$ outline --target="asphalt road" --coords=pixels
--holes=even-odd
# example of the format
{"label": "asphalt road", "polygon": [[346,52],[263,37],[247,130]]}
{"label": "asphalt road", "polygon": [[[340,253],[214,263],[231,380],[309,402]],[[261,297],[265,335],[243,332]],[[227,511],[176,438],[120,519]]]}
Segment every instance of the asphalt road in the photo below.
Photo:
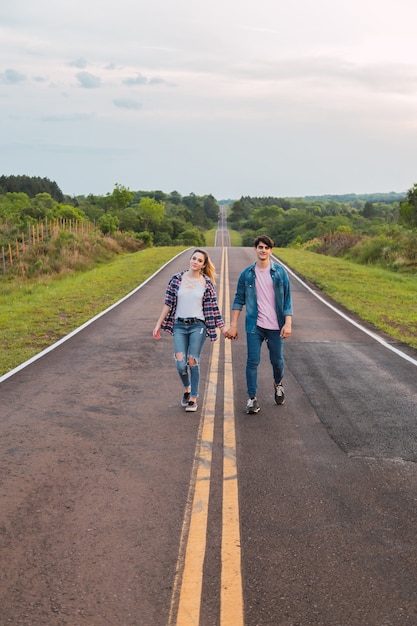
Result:
{"label": "asphalt road", "polygon": [[[293,337],[286,342],[285,405],[274,405],[272,376],[266,347],[260,368],[259,415],[246,415],[244,319],[241,315],[239,340],[205,343],[202,359],[203,386],[197,414],[185,413],[179,404],[181,391],[172,356],[172,339],[167,335],[155,343],[151,332],[162,307],[166,283],[173,272],[188,266],[188,252],[167,266],[122,303],[36,361],[0,382],[0,626],[163,626],[401,626],[417,624],[417,385],[416,353],[407,349],[408,361],[344,319],[292,277],[294,308]],[[240,270],[255,259],[251,248],[209,248],[219,274],[218,292],[226,318]],[[390,346],[401,351],[401,346],[389,340]]]}

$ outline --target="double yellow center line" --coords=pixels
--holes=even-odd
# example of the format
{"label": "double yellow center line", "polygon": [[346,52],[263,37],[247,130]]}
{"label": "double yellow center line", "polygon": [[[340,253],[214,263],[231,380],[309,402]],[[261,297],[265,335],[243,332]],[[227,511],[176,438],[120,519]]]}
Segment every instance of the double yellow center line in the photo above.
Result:
{"label": "double yellow center line", "polygon": [[[176,576],[174,582],[168,626],[199,626],[204,562],[207,540],[207,525],[212,461],[215,409],[219,369],[220,351],[220,340],[213,343],[207,387],[203,403],[193,467],[182,530]],[[221,553],[220,608],[220,626],[244,626],[243,605],[238,490],[232,364],[231,341],[225,341],[224,374],[223,441],[223,469]],[[218,300],[221,308],[225,312],[224,319],[227,328],[230,323],[230,301],[227,248],[223,246]]]}

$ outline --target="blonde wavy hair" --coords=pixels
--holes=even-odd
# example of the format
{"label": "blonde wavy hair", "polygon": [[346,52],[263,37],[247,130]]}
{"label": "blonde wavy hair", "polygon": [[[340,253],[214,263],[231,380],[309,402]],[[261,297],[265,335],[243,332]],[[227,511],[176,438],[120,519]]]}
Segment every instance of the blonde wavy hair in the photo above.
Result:
{"label": "blonde wavy hair", "polygon": [[194,250],[194,251],[191,257],[196,253],[201,253],[204,257],[205,261],[204,265],[201,272],[208,276],[208,277],[214,285],[216,284],[215,280],[216,274],[215,267],[210,258],[206,250],[198,248]]}

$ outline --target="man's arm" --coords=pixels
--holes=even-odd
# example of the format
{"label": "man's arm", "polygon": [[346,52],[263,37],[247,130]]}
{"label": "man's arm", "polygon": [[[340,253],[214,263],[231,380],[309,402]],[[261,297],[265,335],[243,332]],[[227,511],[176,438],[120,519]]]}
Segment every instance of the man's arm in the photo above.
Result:
{"label": "man's arm", "polygon": [[232,310],[230,327],[223,333],[226,338],[233,339],[238,339],[238,331],[237,327],[238,321],[241,311],[241,310],[237,309],[233,309],[235,310]]}
{"label": "man's arm", "polygon": [[292,316],[290,315],[286,315],[285,318],[285,322],[281,329],[280,334],[280,336],[284,339],[290,336],[291,336],[292,330]]}

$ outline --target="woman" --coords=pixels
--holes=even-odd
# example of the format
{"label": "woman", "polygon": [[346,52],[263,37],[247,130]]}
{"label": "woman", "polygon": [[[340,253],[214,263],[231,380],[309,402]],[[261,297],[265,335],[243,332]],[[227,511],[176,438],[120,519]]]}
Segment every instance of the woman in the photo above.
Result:
{"label": "woman", "polygon": [[197,399],[199,392],[200,369],[199,365],[201,351],[207,336],[214,342],[217,338],[217,329],[225,326],[218,306],[216,293],[214,288],[215,282],[215,270],[214,266],[205,250],[196,249],[191,256],[188,269],[172,276],[170,280],[165,294],[164,305],[161,314],[153,331],[153,337],[157,340],[161,339],[160,329],[165,330],[174,336],[174,356],[177,370],[184,388],[181,404],[187,412],[193,412],[197,410]]}

